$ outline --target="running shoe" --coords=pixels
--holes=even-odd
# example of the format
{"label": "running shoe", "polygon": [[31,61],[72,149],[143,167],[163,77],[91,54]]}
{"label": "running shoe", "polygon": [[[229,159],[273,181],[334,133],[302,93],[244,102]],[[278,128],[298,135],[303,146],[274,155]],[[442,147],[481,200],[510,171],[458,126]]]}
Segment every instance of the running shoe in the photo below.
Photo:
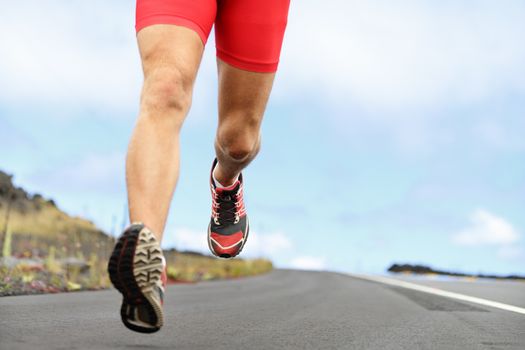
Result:
{"label": "running shoe", "polygon": [[151,231],[143,223],[133,223],[123,232],[114,249],[108,264],[108,272],[112,283],[123,296],[121,311],[121,319],[125,326],[134,331],[145,333],[152,333],[158,331],[163,326],[163,313],[162,308],[167,277],[165,259],[158,241]]}
{"label": "running shoe", "polygon": [[216,186],[213,177],[213,171],[217,163],[217,158],[213,163],[210,176],[210,180],[212,200],[212,213],[210,223],[208,229],[208,244],[211,251],[215,256],[228,259],[236,256],[241,252],[248,237],[249,231],[249,224],[243,199],[243,178],[241,173],[235,183],[230,186],[225,188]]}

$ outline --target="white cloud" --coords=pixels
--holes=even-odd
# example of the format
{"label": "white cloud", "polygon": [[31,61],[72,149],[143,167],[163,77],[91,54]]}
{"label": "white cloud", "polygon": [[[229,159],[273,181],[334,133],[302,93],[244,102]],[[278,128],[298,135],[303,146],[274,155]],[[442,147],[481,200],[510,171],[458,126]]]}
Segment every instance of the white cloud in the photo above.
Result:
{"label": "white cloud", "polygon": [[59,104],[63,107],[71,106],[82,107],[88,106],[107,108],[133,108],[137,105],[141,76],[139,59],[134,36],[133,22],[134,6],[128,1],[93,1],[86,3],[79,1],[49,1],[23,0],[11,3],[0,13],[0,32],[4,33],[0,50],[0,75],[2,79],[0,86],[0,101],[15,103],[32,103]]}
{"label": "white cloud", "polygon": [[519,240],[520,236],[513,226],[503,218],[494,215],[483,209],[478,209],[470,216],[471,226],[459,232],[452,237],[454,243],[466,246],[489,245],[505,246],[516,242]]}
{"label": "white cloud", "polygon": [[[488,96],[514,91],[525,94],[525,46],[521,44],[525,31],[525,6],[519,1],[500,3],[489,1],[478,2],[474,8],[464,1],[457,1],[437,4],[431,1],[414,1],[395,2],[383,1],[333,0],[328,4],[313,0],[292,3],[283,52],[280,93],[288,95],[290,91],[302,92],[315,86],[317,93],[337,100],[336,109],[349,103],[373,110],[410,109],[420,106],[430,107],[447,103],[460,102],[469,103],[481,101]],[[392,119],[391,113],[377,113],[378,118]],[[414,118],[413,113],[396,116]],[[417,114],[424,119],[425,114]]]}
{"label": "white cloud", "polygon": [[291,260],[290,265],[293,268],[307,270],[322,270],[326,268],[326,260],[324,257],[308,256],[298,256]]}
{"label": "white cloud", "polygon": [[[60,106],[60,113],[56,112],[56,117],[75,117],[75,113],[68,113],[69,108],[95,108],[115,111],[112,115],[134,117],[130,111],[137,111],[142,80],[142,73],[134,26],[135,4],[129,1],[114,1],[94,0],[89,2],[77,1],[51,0],[44,2],[33,0],[22,0],[9,3],[0,14],[0,32],[4,33],[0,50],[0,103],[36,106]],[[216,86],[214,55],[212,35],[198,80],[205,80],[205,84],[197,83],[194,101],[193,115],[201,115],[200,120],[210,115],[209,100]]]}
{"label": "white cloud", "polygon": [[[446,143],[455,136],[438,128],[449,129],[440,122],[428,122],[447,114],[421,112],[457,102],[475,103],[493,95],[510,93],[525,94],[525,46],[521,44],[525,26],[525,6],[517,1],[498,3],[491,1],[477,2],[475,9],[463,2],[406,1],[402,3],[383,1],[332,0],[329,4],[313,0],[292,1],[278,78],[272,100],[293,101],[312,96],[325,108],[333,108],[327,115],[344,126],[337,129],[352,134],[344,140],[359,143],[361,139],[379,138],[408,150],[424,150],[430,145]],[[111,115],[133,117],[137,107],[142,77],[134,29],[134,3],[127,1],[50,1],[22,0],[10,3],[0,14],[0,33],[17,33],[3,36],[0,48],[0,100],[2,104],[59,106],[69,118],[79,113],[67,113],[68,107],[116,110]],[[213,39],[212,33],[199,74],[192,111],[188,123],[208,123],[210,114],[210,100],[215,100],[216,84]],[[499,144],[504,140],[513,140],[511,146],[524,144],[514,130],[508,131],[498,125],[493,128],[481,127],[479,133],[491,143]],[[348,120],[359,121],[360,125],[348,125]],[[374,111],[364,116],[360,109]],[[350,112],[348,106],[356,108],[358,112]]]}
{"label": "white cloud", "polygon": [[[457,101],[469,103],[479,101],[491,95],[512,91],[525,93],[525,46],[521,44],[525,26],[525,6],[519,1],[500,3],[485,1],[477,3],[475,9],[463,2],[436,3],[431,1],[406,1],[402,3],[383,1],[334,0],[327,4],[312,0],[292,2],[279,75],[280,80],[275,89],[275,96],[304,96],[305,89],[338,102],[336,107],[350,103],[372,109],[413,108]],[[0,98],[4,101],[41,101],[68,104],[82,103],[99,107],[136,108],[141,80],[140,65],[134,30],[134,3],[127,1],[54,1],[23,0],[11,3],[0,14],[0,32],[17,34],[3,36],[0,51],[0,74],[3,82],[0,86]],[[206,68],[206,81],[210,83],[215,67]],[[389,113],[377,113],[387,119],[393,118]],[[213,34],[207,51],[213,51]],[[409,116],[404,113],[396,117]]]}
{"label": "white cloud", "polygon": [[[525,46],[521,44],[525,29],[525,3],[517,1],[501,2],[479,1],[474,8],[466,1],[439,2],[410,0],[401,2],[382,1],[334,0],[329,4],[313,0],[305,0],[298,2],[292,2],[280,67],[272,99],[316,107],[315,113],[333,128],[339,141],[357,148],[371,145],[384,145],[403,155],[421,156],[463,146],[467,141],[488,149],[524,150],[525,142],[518,131],[523,123],[518,116],[499,115],[504,111],[496,111],[493,107],[501,103],[500,110],[513,109],[512,105],[494,101],[515,100],[525,96]],[[478,121],[485,118],[493,121],[489,127],[477,128]]]}

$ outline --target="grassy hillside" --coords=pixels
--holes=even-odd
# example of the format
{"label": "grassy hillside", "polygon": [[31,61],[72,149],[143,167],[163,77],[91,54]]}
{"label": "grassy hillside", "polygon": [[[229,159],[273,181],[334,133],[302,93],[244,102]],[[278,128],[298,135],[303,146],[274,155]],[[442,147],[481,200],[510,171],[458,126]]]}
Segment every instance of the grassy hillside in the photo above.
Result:
{"label": "grassy hillside", "polygon": [[[81,258],[88,256],[93,253],[102,258],[106,257],[115,240],[98,228],[90,221],[77,217],[73,217],[58,208],[53,200],[45,199],[41,194],[30,194],[20,187],[13,186],[12,177],[0,170],[0,246],[2,254],[20,258],[42,258],[48,256],[51,247],[53,247],[57,258],[63,258],[75,256]],[[11,244],[6,246],[6,241]]]}
{"label": "grassy hillside", "polygon": [[[115,243],[115,239],[96,227],[93,223],[82,218],[70,216],[59,208],[53,200],[47,199],[39,194],[30,194],[20,187],[13,186],[12,176],[0,171],[0,295],[21,294],[40,292],[51,292],[95,288],[105,288],[110,285],[106,270],[108,258]],[[168,268],[168,275],[172,281],[195,281],[246,276],[267,272],[272,269],[272,263],[266,260],[221,260],[196,253],[186,253],[172,249],[165,252]]]}

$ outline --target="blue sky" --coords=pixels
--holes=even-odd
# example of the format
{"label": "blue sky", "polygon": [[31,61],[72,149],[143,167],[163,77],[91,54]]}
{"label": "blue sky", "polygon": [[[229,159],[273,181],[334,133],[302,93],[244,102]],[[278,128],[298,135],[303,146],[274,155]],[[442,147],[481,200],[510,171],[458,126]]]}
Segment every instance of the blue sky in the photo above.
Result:
{"label": "blue sky", "polygon": [[[263,146],[259,156],[245,172],[246,200],[253,232],[244,254],[269,257],[280,267],[316,268],[381,274],[391,262],[426,263],[438,268],[491,273],[525,273],[525,64],[525,22],[524,2],[468,1],[333,1],[293,0],[279,71],[263,126]],[[0,143],[0,169],[13,173],[17,184],[55,199],[64,211],[89,218],[106,231],[117,234],[122,225],[126,197],[123,172],[125,149],[135,120],[142,77],[134,35],[134,1],[25,1],[7,4],[0,15]],[[208,176],[213,154],[213,140],[216,124],[216,69],[213,35],[209,41],[194,93],[193,106],[182,133],[182,170],[163,245],[206,251],[205,235],[210,211]]]}

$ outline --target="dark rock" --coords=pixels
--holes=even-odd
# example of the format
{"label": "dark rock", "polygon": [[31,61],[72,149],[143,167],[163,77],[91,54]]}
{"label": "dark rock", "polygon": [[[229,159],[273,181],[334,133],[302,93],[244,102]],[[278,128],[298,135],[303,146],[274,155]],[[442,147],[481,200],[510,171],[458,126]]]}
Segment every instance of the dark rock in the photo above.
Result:
{"label": "dark rock", "polygon": [[428,274],[434,274],[447,276],[460,277],[472,277],[479,278],[500,279],[521,280],[525,280],[525,276],[513,275],[503,276],[483,274],[471,274],[438,270],[436,270],[430,267],[422,265],[400,264],[393,264],[388,268],[387,272],[398,273]]}

